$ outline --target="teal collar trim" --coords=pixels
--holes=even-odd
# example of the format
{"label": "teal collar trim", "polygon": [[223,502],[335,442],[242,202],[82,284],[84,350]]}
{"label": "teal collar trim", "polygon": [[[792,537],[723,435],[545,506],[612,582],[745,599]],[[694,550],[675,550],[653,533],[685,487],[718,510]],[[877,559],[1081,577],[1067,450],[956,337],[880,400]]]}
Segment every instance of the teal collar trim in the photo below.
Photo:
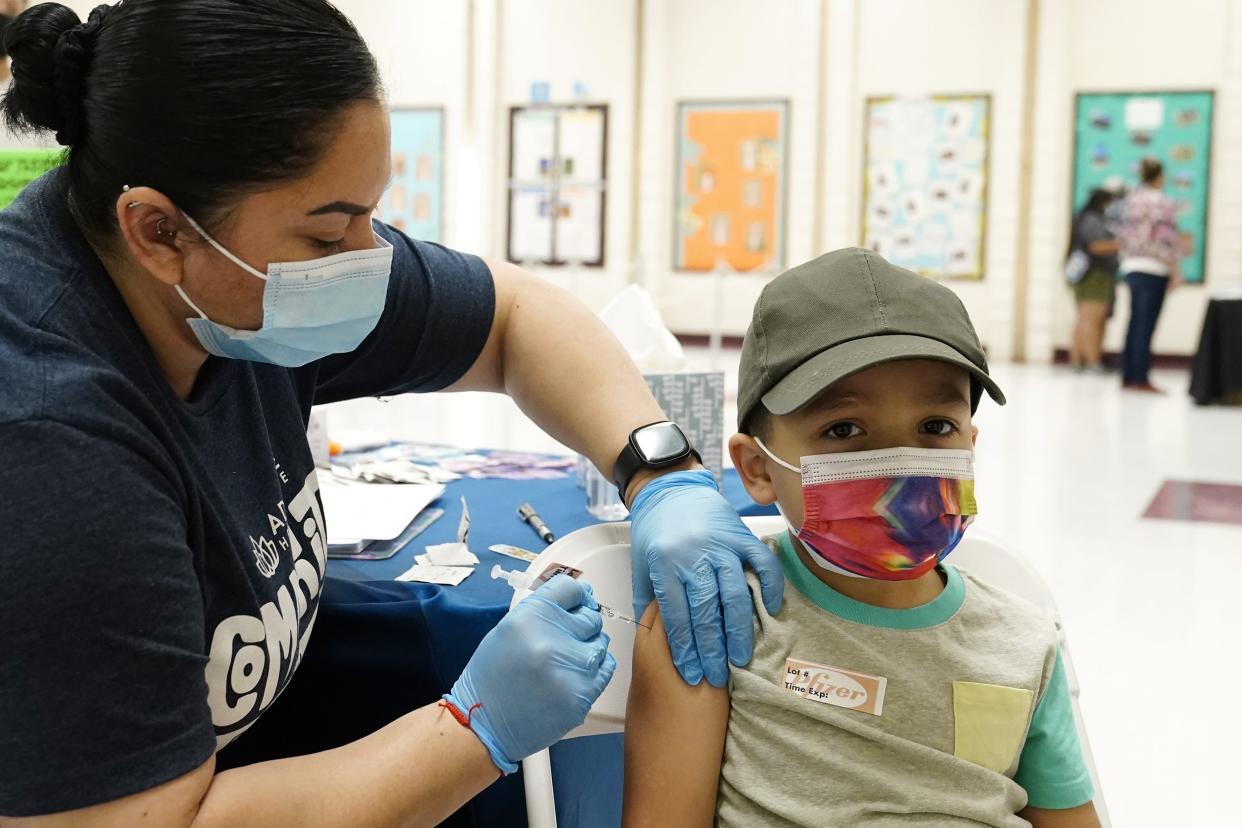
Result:
{"label": "teal collar trim", "polygon": [[793,548],[789,532],[783,532],[778,537],[781,562],[786,579],[807,599],[822,609],[843,619],[868,626],[901,630],[925,629],[943,624],[956,614],[964,602],[965,588],[961,576],[954,567],[941,565],[939,569],[944,573],[946,583],[941,593],[927,604],[907,609],[895,609],[872,606],[845,596],[818,579],[802,562]]}

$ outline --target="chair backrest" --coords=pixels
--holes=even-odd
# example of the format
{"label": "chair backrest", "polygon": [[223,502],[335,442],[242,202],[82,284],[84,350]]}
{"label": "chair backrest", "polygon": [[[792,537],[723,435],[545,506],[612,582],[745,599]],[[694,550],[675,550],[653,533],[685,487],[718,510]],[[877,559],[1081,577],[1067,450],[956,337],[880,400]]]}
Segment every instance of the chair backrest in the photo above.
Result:
{"label": "chair backrest", "polygon": [[[1006,590],[1046,610],[1056,623],[1082,751],[1095,787],[1095,807],[1105,828],[1110,825],[1098,774],[1079,704],[1080,688],[1065,631],[1056,604],[1045,581],[1026,560],[985,535],[969,532],[952,554],[952,563],[990,584]],[[632,610],[628,522],[589,526],[555,541],[526,570],[535,576],[555,562],[580,569],[600,602],[627,616]],[[612,639],[612,651],[619,665],[611,683],[594,705],[584,725],[570,732],[566,738],[624,731],[625,707],[631,675],[634,626],[615,618],[605,619],[605,628]],[[545,750],[523,764],[527,780],[528,820],[531,827],[556,825],[546,817],[551,811],[552,792],[548,757]],[[788,528],[782,517],[748,517],[742,520],[759,538],[774,534]],[[529,592],[521,589],[512,596],[514,605]]]}

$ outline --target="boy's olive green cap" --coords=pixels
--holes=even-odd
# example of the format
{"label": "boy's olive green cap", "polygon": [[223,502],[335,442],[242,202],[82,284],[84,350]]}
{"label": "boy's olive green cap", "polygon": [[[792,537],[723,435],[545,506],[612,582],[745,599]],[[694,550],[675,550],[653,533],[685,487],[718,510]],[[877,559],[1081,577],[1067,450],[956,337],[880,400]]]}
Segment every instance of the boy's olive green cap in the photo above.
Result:
{"label": "boy's olive green cap", "polygon": [[[1004,405],[1004,395],[989,375],[985,353],[964,307],[955,293],[939,283],[892,264],[867,249],[847,248],[826,254],[783,273],[765,287],[755,307],[752,322],[744,340],[739,373],[738,428],[761,402],[771,414],[786,415],[804,406],[837,381],[879,364],[910,359],[933,359],[956,365],[969,372],[997,403]],[[978,402],[976,390],[972,405]]]}

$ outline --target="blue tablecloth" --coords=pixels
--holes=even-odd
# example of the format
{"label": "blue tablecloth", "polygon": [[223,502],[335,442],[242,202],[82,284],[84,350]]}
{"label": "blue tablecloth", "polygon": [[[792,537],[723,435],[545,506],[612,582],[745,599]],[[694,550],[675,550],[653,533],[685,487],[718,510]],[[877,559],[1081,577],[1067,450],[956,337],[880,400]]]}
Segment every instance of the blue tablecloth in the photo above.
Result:
{"label": "blue tablecloth", "polygon": [[[486,551],[491,544],[507,543],[538,551],[545,545],[516,514],[518,504],[529,501],[558,537],[596,522],[585,509],[585,496],[571,475],[561,479],[528,481],[462,479],[449,485],[438,505],[446,514],[388,561],[331,560],[312,638],[299,670],[284,693],[251,729],[218,755],[219,769],[332,748],[365,736],[413,709],[437,700],[454,682],[482,638],[508,610],[512,591],[506,583],[487,576],[494,562],[516,570],[522,562]],[[616,814],[622,774],[619,735],[570,740],[553,748],[553,769],[558,790],[590,790],[592,798],[557,806],[562,827],[607,825],[606,814]],[[426,545],[454,541],[464,495],[471,511],[470,549],[481,559],[477,571],[455,588],[392,581],[408,568]],[[520,773],[499,780],[443,824],[457,826],[525,826],[525,806]],[[742,515],[776,514],[774,508],[755,505],[732,470],[725,473],[724,493]]]}

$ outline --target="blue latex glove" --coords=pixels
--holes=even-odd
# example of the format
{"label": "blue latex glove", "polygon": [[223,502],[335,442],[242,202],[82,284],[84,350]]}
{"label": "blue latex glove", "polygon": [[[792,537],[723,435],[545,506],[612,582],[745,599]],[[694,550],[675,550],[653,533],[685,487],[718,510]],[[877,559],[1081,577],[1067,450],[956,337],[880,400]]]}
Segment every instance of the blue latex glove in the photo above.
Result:
{"label": "blue latex glove", "polygon": [[685,681],[697,685],[705,676],[712,685],[723,688],[728,680],[728,660],[739,666],[749,662],[753,654],[753,607],[741,565],[745,562],[759,577],[763,602],[769,613],[776,614],[782,603],[784,580],[778,558],[748,530],[716,486],[714,476],[706,470],[672,472],[652,479],[639,491],[631,507],[632,525],[631,550],[635,617],[639,617],[653,598],[657,600],[675,664]]}
{"label": "blue latex glove", "polygon": [[562,574],[556,576],[520,602],[485,636],[451,691],[442,698],[470,717],[470,727],[487,749],[495,765],[504,773],[513,773],[522,759],[551,745],[583,722],[591,707],[608,684],[616,668],[615,658],[607,651],[609,637],[602,632],[602,619],[590,587]]}

